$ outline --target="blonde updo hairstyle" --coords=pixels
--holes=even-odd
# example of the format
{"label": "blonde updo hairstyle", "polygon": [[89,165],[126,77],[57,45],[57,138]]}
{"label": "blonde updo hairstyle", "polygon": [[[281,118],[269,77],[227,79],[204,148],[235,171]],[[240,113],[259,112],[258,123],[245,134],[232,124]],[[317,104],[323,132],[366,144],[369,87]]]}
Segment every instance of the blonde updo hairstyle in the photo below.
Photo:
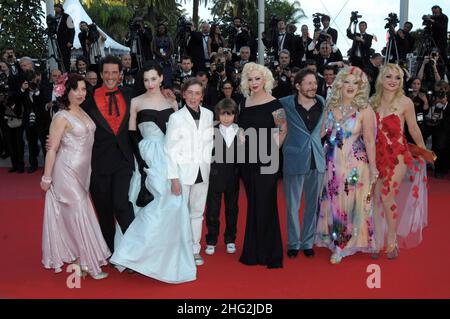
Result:
{"label": "blonde updo hairstyle", "polygon": [[249,76],[251,72],[256,71],[260,73],[265,80],[264,88],[263,88],[266,93],[271,94],[274,82],[274,79],[271,71],[266,67],[262,65],[253,62],[245,63],[241,76],[241,91],[246,98],[251,95],[249,84]]}
{"label": "blonde updo hairstyle", "polygon": [[338,107],[342,104],[342,94],[341,90],[344,84],[344,82],[349,75],[354,75],[356,79],[359,83],[358,86],[357,93],[351,102],[351,106],[352,106],[358,110],[365,109],[368,105],[370,87],[367,76],[361,69],[357,67],[352,66],[350,67],[346,67],[339,71],[333,84],[332,89],[332,93],[327,103],[327,107],[330,111]]}
{"label": "blonde updo hairstyle", "polygon": [[[387,73],[391,71],[398,74],[400,78],[400,83],[398,89],[397,89],[391,102],[391,104],[397,99],[404,95],[403,88],[404,77],[404,73],[402,69],[396,64],[388,63],[380,69],[380,72],[376,80],[375,88],[376,90],[375,94],[372,97],[370,103],[375,112],[379,108],[384,91],[383,84],[383,80]],[[396,111],[395,106],[391,105],[391,110]]]}

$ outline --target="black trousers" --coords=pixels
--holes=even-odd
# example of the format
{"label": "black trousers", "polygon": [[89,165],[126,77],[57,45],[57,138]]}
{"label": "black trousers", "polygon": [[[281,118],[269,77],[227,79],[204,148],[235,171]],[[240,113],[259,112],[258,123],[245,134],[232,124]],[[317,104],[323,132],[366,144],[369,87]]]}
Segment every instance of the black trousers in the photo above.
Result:
{"label": "black trousers", "polygon": [[24,129],[22,126],[17,128],[11,128],[8,126],[6,126],[5,135],[7,144],[9,149],[11,153],[11,158],[12,168],[20,170],[24,170],[24,146],[23,133]]}
{"label": "black trousers", "polygon": [[27,141],[29,156],[29,163],[30,167],[38,168],[38,162],[39,150],[38,141],[39,137],[37,128],[36,124],[31,126],[26,126],[25,129],[25,133]]}
{"label": "black trousers", "polygon": [[216,245],[218,240],[220,225],[219,219],[221,206],[222,194],[224,194],[225,204],[225,215],[226,227],[224,235],[224,240],[225,244],[234,243],[236,238],[238,210],[238,203],[239,189],[234,189],[229,191],[219,192],[214,191],[209,187],[206,205],[206,222],[208,233],[206,236],[206,241],[208,245]]}
{"label": "black trousers", "polygon": [[128,167],[124,167],[110,174],[97,174],[93,172],[91,175],[90,189],[92,200],[98,215],[100,227],[104,238],[111,252],[114,251],[115,221],[116,219],[123,233],[124,233],[135,217],[132,204],[128,201],[128,194],[132,173],[132,169]]}
{"label": "black trousers", "polygon": [[434,164],[435,169],[435,173],[442,174],[447,174],[449,169],[449,150],[448,152],[449,144],[449,140],[448,134],[450,133],[450,129],[447,123],[443,123],[435,126],[425,126],[423,137],[425,141],[431,134],[432,138],[432,149],[437,156],[437,160]]}

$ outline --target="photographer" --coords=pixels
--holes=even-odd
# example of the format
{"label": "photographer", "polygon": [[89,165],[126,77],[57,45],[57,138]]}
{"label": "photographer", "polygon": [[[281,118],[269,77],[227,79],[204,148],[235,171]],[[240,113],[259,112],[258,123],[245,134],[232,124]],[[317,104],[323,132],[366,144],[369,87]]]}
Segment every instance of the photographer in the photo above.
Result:
{"label": "photographer", "polygon": [[[202,71],[206,71],[205,59],[204,34],[195,30],[195,25],[191,24],[190,32],[187,36],[186,49],[187,53],[192,59],[194,72]],[[207,28],[209,31],[209,24],[202,24],[202,30]],[[206,55],[207,53],[207,38],[206,40]]]}
{"label": "photographer", "polygon": [[352,24],[356,25],[358,21],[358,17],[362,17],[357,15],[358,12],[352,12],[350,23],[347,29],[347,37],[353,41],[353,43],[349,53],[349,60],[353,66],[357,66],[363,69],[365,65],[369,64],[370,53],[370,49],[372,45],[373,36],[366,33],[367,25],[366,21],[361,21],[358,26],[360,32],[358,33],[354,32],[354,33],[351,32],[351,28]]}
{"label": "photographer", "polygon": [[70,60],[71,52],[75,35],[75,30],[72,18],[67,14],[64,11],[62,4],[55,4],[54,7],[57,24],[56,33],[58,46],[62,56],[62,61],[66,72],[70,70]]}
{"label": "photographer", "polygon": [[429,56],[425,56],[422,64],[417,75],[417,76],[422,82],[422,86],[427,90],[433,90],[434,84],[442,79],[444,75],[445,66],[441,63],[439,63],[439,58],[440,56],[438,48],[433,48]]}
{"label": "photographer", "polygon": [[447,62],[447,43],[448,21],[448,17],[442,13],[442,9],[436,5],[432,7],[432,15],[422,17],[425,24],[427,20],[431,24],[432,36],[435,43],[439,50],[445,66]]}
{"label": "photographer", "polygon": [[332,36],[332,43],[337,44],[338,34],[337,30],[330,27],[330,16],[326,15],[323,15],[321,19],[321,20],[323,27],[322,32],[324,32]]}
{"label": "photographer", "polygon": [[287,50],[290,52],[295,52],[295,44],[296,42],[294,34],[286,32],[286,22],[282,19],[280,19],[277,24],[277,29],[278,33],[272,40],[271,46],[273,49],[275,54],[274,57],[275,60],[278,60],[279,54],[282,50]]}
{"label": "photographer", "polygon": [[4,114],[3,118],[6,122],[5,131],[5,139],[10,153],[11,163],[11,167],[8,172],[11,173],[15,172],[20,173],[24,173],[24,143],[23,136],[22,115],[23,107],[17,100],[17,95],[11,91],[6,94],[0,95],[0,108],[3,109]]}
{"label": "photographer", "polygon": [[398,47],[398,51],[399,59],[402,60],[406,60],[406,58],[407,54],[412,53],[414,49],[415,39],[411,36],[410,32],[413,26],[414,25],[410,22],[405,22],[402,29],[397,30],[395,37],[395,41],[396,41]]}
{"label": "photographer", "polygon": [[144,22],[143,17],[135,17],[131,22],[129,26],[130,31],[127,35],[125,40],[128,47],[130,47],[132,60],[132,69],[141,69],[144,63],[154,59],[151,47],[152,42],[153,38],[152,31]]}
{"label": "photographer", "polygon": [[231,26],[228,30],[228,40],[229,46],[232,50],[233,54],[234,53],[240,52],[239,51],[242,46],[250,46],[250,35],[248,31],[244,28],[242,26],[242,21],[240,17],[235,17],[233,20],[233,26]]}
{"label": "photographer", "polygon": [[88,29],[88,23],[84,21],[81,21],[79,24],[80,33],[78,34],[78,38],[82,49],[83,55],[83,56],[88,57],[87,37]]}
{"label": "photographer", "polygon": [[[429,103],[427,95],[426,96],[427,91],[423,89],[421,80],[418,77],[408,81],[407,88],[408,86],[408,92],[407,96],[411,99],[414,105],[416,117],[416,121],[420,129],[422,136],[424,136],[426,132],[425,127],[425,117],[429,111]],[[405,128],[405,133],[406,137],[409,142],[413,142],[413,140],[409,133],[409,131]],[[429,93],[433,93],[430,90]]]}
{"label": "photographer", "polygon": [[440,178],[444,177],[448,173],[449,165],[448,143],[449,138],[448,138],[450,131],[450,109],[448,106],[448,98],[445,90],[436,91],[426,120],[426,132],[423,137],[425,141],[431,134],[432,138],[432,148],[438,157],[434,164],[435,170],[435,177]]}
{"label": "photographer", "polygon": [[105,43],[108,37],[100,30],[99,30],[96,24],[93,23],[88,26],[87,38],[86,42],[88,50],[89,70],[99,73],[99,67],[101,59],[106,56],[104,48],[105,48]]}
{"label": "photographer", "polygon": [[0,61],[0,158],[4,159],[10,156],[8,145],[6,141],[6,133],[5,135],[6,127],[6,122],[4,118],[5,113],[5,109],[2,105],[7,98],[9,90],[10,70],[6,62]]}
{"label": "photographer", "polygon": [[6,47],[3,51],[2,56],[2,60],[7,64],[10,69],[10,73],[14,76],[18,74],[20,70],[19,64],[15,55],[14,49],[10,47]]}
{"label": "photographer", "polygon": [[274,63],[271,67],[272,72],[273,72],[276,85],[273,90],[272,95],[277,98],[281,98],[292,94],[293,90],[293,86],[291,84],[291,69],[290,64],[291,60],[290,53],[286,48],[279,52],[279,57],[278,61],[274,61]]}
{"label": "photographer", "polygon": [[323,75],[324,66],[328,65],[332,66],[336,66],[340,68],[344,67],[343,57],[340,51],[338,49],[337,52],[333,52],[331,47],[328,41],[325,41],[320,44],[319,54],[314,55],[315,59],[316,59],[318,68],[318,72],[322,75]]}
{"label": "photographer", "polygon": [[163,84],[165,88],[170,88],[172,85],[172,55],[174,51],[174,48],[172,40],[168,34],[167,26],[163,23],[159,23],[157,27],[157,33],[152,44],[152,51],[156,62],[160,64],[163,69]]}
{"label": "photographer", "polygon": [[306,65],[305,64],[306,60],[312,58],[312,52],[308,51],[308,47],[313,40],[309,37],[309,33],[308,26],[306,25],[302,25],[301,28],[301,36],[297,38],[296,49],[296,53],[293,58],[294,59],[293,64],[302,68]]}
{"label": "photographer", "polygon": [[38,140],[40,140],[42,148],[44,151],[46,137],[50,124],[50,119],[49,112],[45,110],[45,106],[43,98],[41,83],[42,75],[40,71],[27,70],[24,74],[25,81],[21,85],[21,92],[19,96],[19,100],[23,107],[23,114],[22,118],[27,140],[29,159],[29,164],[28,173],[34,173],[38,167],[38,159],[39,151]]}

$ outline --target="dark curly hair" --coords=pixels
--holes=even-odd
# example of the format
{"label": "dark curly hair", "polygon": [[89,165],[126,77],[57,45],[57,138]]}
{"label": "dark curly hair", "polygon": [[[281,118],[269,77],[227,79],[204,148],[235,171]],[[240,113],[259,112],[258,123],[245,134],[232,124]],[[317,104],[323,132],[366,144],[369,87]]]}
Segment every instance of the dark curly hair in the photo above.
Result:
{"label": "dark curly hair", "polygon": [[69,106],[70,104],[69,100],[68,95],[71,90],[76,90],[78,87],[78,82],[81,81],[85,81],[84,77],[83,76],[78,74],[73,73],[68,75],[68,78],[65,84],[65,89],[64,93],[58,100],[59,104],[59,108],[62,110],[70,110]]}

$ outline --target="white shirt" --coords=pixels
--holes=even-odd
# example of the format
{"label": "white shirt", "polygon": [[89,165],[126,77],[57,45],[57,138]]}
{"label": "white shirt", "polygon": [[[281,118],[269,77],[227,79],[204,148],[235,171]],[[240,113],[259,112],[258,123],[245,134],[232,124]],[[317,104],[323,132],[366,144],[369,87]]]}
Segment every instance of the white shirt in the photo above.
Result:
{"label": "white shirt", "polygon": [[221,124],[219,126],[219,130],[226,143],[227,147],[229,147],[231,146],[239,128],[237,124],[233,123],[227,127]]}

